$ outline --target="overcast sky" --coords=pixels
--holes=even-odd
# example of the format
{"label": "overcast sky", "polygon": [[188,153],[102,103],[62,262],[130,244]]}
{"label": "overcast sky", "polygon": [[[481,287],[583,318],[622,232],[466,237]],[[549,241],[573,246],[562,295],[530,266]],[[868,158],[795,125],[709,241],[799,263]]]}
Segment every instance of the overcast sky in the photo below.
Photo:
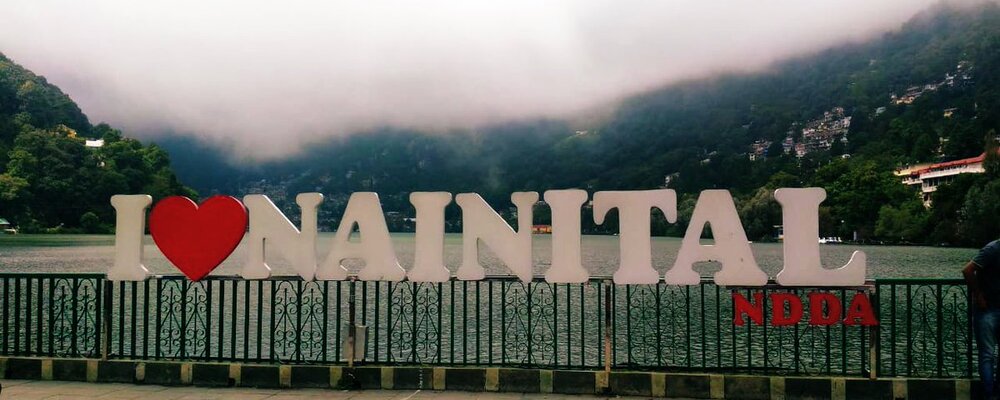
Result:
{"label": "overcast sky", "polygon": [[0,52],[58,85],[77,102],[94,123],[105,121],[136,137],[148,137],[168,131],[194,135],[230,149],[232,154],[266,159],[290,155],[309,142],[374,126],[389,125],[427,129],[464,128],[508,119],[574,115],[645,89],[720,72],[758,69],[780,59],[896,29],[916,13],[932,4],[932,0],[630,0],[352,1],[85,1],[7,0],[0,4]]}

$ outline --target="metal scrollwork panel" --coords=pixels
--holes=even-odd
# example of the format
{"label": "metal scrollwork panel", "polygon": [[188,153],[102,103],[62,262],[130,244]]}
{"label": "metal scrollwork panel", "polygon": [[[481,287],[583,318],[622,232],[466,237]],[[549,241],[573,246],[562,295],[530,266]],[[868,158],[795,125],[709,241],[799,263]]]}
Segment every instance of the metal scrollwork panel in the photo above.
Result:
{"label": "metal scrollwork panel", "polygon": [[51,350],[54,355],[68,357],[92,357],[97,356],[97,325],[98,289],[99,281],[95,279],[65,278],[52,281],[52,295],[50,299],[49,309],[51,321],[52,339]]}
{"label": "metal scrollwork panel", "polygon": [[700,338],[704,337],[704,332],[698,332],[695,321],[698,316],[691,307],[693,299],[692,293],[695,288],[690,286],[674,286],[662,285],[660,325],[662,331],[660,339],[664,346],[669,346],[669,351],[662,351],[663,364],[667,366],[676,366],[688,368],[692,366],[692,361],[699,356],[693,346],[700,343]]}
{"label": "metal scrollwork panel", "polygon": [[831,344],[837,342],[835,336],[839,328],[828,326],[813,326],[806,324],[800,324],[796,327],[798,340],[792,343],[795,347],[795,367],[798,372],[809,375],[828,374],[835,364],[838,353],[831,348]]}
{"label": "metal scrollwork panel", "polygon": [[556,308],[557,304],[554,291],[555,285],[541,282],[534,282],[527,285],[530,304],[526,329],[526,333],[529,339],[529,348],[530,352],[525,364],[541,366],[551,366],[557,361],[554,357],[556,340],[555,323]]}
{"label": "metal scrollwork panel", "polygon": [[553,314],[554,301],[551,284],[539,282],[527,283],[513,282],[505,282],[501,295],[501,327],[502,363],[514,365],[550,365],[553,361]]}
{"label": "metal scrollwork panel", "polygon": [[322,282],[308,282],[288,280],[273,282],[273,302],[275,327],[272,333],[274,345],[271,350],[275,359],[284,362],[308,362],[320,360],[325,346],[323,316],[326,311],[326,294]]}
{"label": "metal scrollwork panel", "polygon": [[943,377],[971,377],[976,369],[976,353],[968,306],[968,292],[963,284],[903,283],[881,284],[879,290],[880,340],[881,344],[879,374],[886,376]]}
{"label": "metal scrollwork panel", "polygon": [[907,361],[909,374],[923,375],[935,367],[937,350],[936,336],[940,333],[937,329],[937,320],[938,304],[934,300],[938,294],[935,287],[927,285],[921,285],[912,288],[912,301],[909,308],[910,312],[909,322],[910,324],[907,330],[907,336],[910,340]]}
{"label": "metal scrollwork panel", "polygon": [[530,311],[527,289],[523,283],[517,282],[503,282],[500,301],[501,307],[501,362],[505,364],[529,364],[527,315]]}
{"label": "metal scrollwork panel", "polygon": [[392,285],[389,292],[390,322],[389,356],[393,360],[402,362],[425,363],[439,363],[441,333],[440,324],[440,306],[441,298],[440,285],[433,283],[404,282]]}
{"label": "metal scrollwork panel", "polygon": [[943,286],[941,306],[942,345],[940,351],[941,359],[941,376],[950,377],[970,377],[976,367],[972,355],[976,354],[969,316],[969,307],[967,287],[959,285]]}
{"label": "metal scrollwork panel", "polygon": [[202,358],[208,356],[206,344],[206,338],[210,333],[206,323],[206,316],[208,312],[207,296],[205,286],[208,281],[192,282],[182,279],[160,279],[157,283],[158,290],[157,295],[157,330],[156,334],[157,348],[156,358],[179,359]]}
{"label": "metal scrollwork panel", "polygon": [[625,329],[621,331],[619,336],[626,343],[626,352],[620,353],[617,362],[623,361],[631,365],[662,365],[661,323],[666,317],[662,316],[666,310],[661,300],[664,294],[659,285],[631,285],[616,287],[618,295],[624,294],[624,309],[619,308],[615,316],[626,322]]}

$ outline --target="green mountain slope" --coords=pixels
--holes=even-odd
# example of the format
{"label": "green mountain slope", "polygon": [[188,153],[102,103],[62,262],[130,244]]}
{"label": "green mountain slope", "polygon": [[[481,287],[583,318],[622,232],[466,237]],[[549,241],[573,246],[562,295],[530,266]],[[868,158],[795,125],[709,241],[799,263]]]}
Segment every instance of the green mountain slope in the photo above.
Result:
{"label": "green mountain slope", "polygon": [[[147,193],[159,197],[175,194],[193,195],[192,191],[180,184],[171,169],[168,154],[155,145],[145,146],[133,139],[123,137],[120,132],[104,124],[92,126],[76,104],[56,87],[0,54],[0,217],[7,219],[24,232],[51,231],[67,231],[106,232],[112,229],[114,215],[109,200],[113,194]],[[85,147],[86,138],[103,139],[103,147]]]}
{"label": "green mountain slope", "polygon": [[[1000,126],[1000,6],[988,4],[973,6],[939,5],[919,15],[899,30],[868,42],[841,46],[778,64],[761,73],[728,75],[676,84],[627,99],[607,121],[581,128],[565,121],[531,121],[499,125],[472,131],[433,134],[385,129],[315,144],[307,154],[294,160],[246,168],[225,182],[202,180],[206,191],[291,193],[320,190],[331,198],[324,206],[327,227],[334,226],[350,191],[378,190],[387,210],[409,215],[407,193],[418,190],[477,191],[504,212],[511,191],[575,187],[592,190],[670,187],[680,192],[680,224],[654,224],[654,233],[680,235],[700,189],[723,188],[733,192],[751,240],[772,238],[775,225],[780,224],[780,209],[767,192],[775,187],[816,186],[827,188],[828,198],[821,211],[821,234],[872,240],[978,245],[999,234],[1000,208],[1000,185],[994,181],[995,172],[961,179],[935,195],[935,208],[925,210],[914,188],[901,185],[892,170],[911,163],[949,160],[979,155],[993,141]],[[794,145],[817,146],[804,131],[836,122],[845,125],[829,142],[797,158]],[[752,143],[758,142],[767,155],[751,161]],[[615,230],[613,219],[608,227],[584,226],[590,232]],[[279,203],[295,215],[294,205],[288,197]],[[188,164],[182,171],[197,173],[205,168]],[[457,209],[449,207],[449,216],[457,222]],[[784,141],[793,144],[785,154]]]}

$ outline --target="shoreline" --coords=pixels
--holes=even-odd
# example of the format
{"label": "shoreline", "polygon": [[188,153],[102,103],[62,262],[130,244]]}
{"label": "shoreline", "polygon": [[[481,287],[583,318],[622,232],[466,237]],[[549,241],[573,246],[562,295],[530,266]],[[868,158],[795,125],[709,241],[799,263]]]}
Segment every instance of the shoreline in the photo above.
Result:
{"label": "shoreline", "polygon": [[[55,242],[66,241],[58,239],[79,238],[93,238],[92,242],[96,244],[103,241],[114,242],[114,234],[86,233],[21,233],[0,235],[0,246],[11,243],[26,242],[32,239],[53,238],[52,245],[59,245]],[[880,241],[844,241],[839,243],[822,243],[821,246],[835,246],[840,247],[853,246],[876,247],[898,247],[978,250],[978,247],[968,247],[947,245],[900,242],[896,243]],[[614,238],[619,236],[615,234],[585,233],[580,236],[586,238]],[[679,242],[683,237],[678,236],[660,236],[652,235],[651,240],[675,240]],[[773,240],[766,241],[748,241],[752,244],[781,245],[783,241]],[[414,232],[390,232],[391,237],[398,238],[413,236]],[[461,237],[462,232],[446,232],[445,237]],[[337,231],[319,231],[321,237],[334,235]],[[548,234],[534,234],[534,237],[552,237]],[[46,240],[39,240],[37,245],[46,245]],[[151,237],[148,233],[143,236],[151,241]],[[702,238],[703,243],[712,239]]]}

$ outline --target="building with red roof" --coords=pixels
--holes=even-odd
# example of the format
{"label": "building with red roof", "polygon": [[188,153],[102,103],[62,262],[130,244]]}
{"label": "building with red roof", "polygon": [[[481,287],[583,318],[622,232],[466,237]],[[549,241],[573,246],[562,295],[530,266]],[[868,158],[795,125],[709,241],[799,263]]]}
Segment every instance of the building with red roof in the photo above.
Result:
{"label": "building with red roof", "polygon": [[985,169],[983,163],[985,159],[985,153],[976,157],[931,164],[920,164],[897,170],[895,175],[902,178],[902,184],[913,185],[920,185],[922,198],[926,207],[931,206],[931,194],[936,191],[939,185],[950,182],[958,175],[968,173],[984,173]]}

